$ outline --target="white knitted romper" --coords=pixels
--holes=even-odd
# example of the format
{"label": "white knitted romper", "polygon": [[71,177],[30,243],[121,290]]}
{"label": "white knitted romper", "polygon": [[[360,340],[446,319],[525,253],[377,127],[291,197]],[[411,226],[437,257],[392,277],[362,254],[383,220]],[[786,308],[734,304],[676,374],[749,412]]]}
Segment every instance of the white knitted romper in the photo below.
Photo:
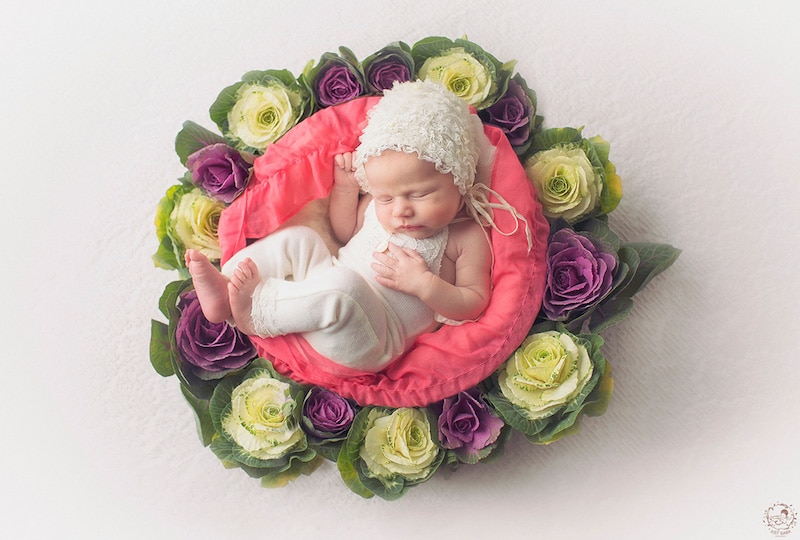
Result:
{"label": "white knitted romper", "polygon": [[425,260],[432,273],[439,274],[449,232],[446,228],[430,238],[418,239],[402,234],[391,234],[380,227],[372,201],[366,209],[363,226],[349,242],[341,248],[337,257],[331,257],[322,239],[312,229],[302,226],[283,229],[243,249],[224,266],[223,273],[229,274],[242,259],[249,257],[258,265],[262,281],[253,294],[252,319],[257,332],[263,337],[300,333],[317,352],[335,362],[353,369],[372,372],[380,371],[409,348],[417,336],[436,327],[433,310],[418,298],[380,285],[375,279],[375,272],[371,267],[374,251],[386,251],[389,242],[417,251]]}

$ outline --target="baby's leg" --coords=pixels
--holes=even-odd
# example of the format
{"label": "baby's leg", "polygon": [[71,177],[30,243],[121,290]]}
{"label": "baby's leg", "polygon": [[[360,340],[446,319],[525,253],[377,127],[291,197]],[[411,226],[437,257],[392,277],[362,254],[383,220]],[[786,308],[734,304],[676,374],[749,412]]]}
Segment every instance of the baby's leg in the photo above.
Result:
{"label": "baby's leg", "polygon": [[252,295],[260,281],[259,269],[253,261],[248,258],[241,262],[233,272],[227,289],[231,312],[234,322],[239,330],[248,335],[256,334],[252,321],[251,312],[253,302]]}
{"label": "baby's leg", "polygon": [[232,256],[222,268],[222,273],[230,278],[243,260],[250,258],[255,263],[262,279],[277,278],[275,279],[301,281],[318,268],[329,268],[332,263],[332,256],[324,241],[313,229],[303,226],[293,226],[273,232],[268,236],[249,245]]}
{"label": "baby's leg", "polygon": [[402,341],[393,332],[394,325],[387,323],[387,312],[382,302],[363,278],[348,268],[332,267],[327,270],[318,272],[304,281],[294,282],[269,279],[256,289],[251,312],[255,328],[260,334],[273,336],[295,333],[300,333],[316,351],[337,363],[368,371],[378,371],[389,359],[403,351],[394,349],[393,345]]}
{"label": "baby's leg", "polygon": [[196,250],[188,249],[185,255],[185,261],[193,282],[204,315],[211,323],[221,323],[231,318],[231,309],[228,292],[228,279],[217,270],[205,255]]}

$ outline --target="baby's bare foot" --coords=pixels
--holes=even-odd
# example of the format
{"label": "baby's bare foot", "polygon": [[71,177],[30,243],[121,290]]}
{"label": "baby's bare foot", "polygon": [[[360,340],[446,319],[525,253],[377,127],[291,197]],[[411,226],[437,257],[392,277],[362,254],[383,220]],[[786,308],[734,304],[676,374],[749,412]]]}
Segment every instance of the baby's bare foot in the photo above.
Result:
{"label": "baby's bare foot", "polygon": [[252,304],[252,295],[260,280],[260,275],[256,264],[251,259],[247,258],[239,264],[234,271],[229,283],[227,291],[229,302],[233,319],[238,329],[248,335],[255,335],[256,333],[253,326],[251,314]]}
{"label": "baby's bare foot", "polygon": [[204,315],[211,323],[219,323],[228,320],[231,316],[231,309],[229,301],[227,288],[228,282],[227,278],[216,269],[206,256],[196,250],[191,249],[186,251],[185,257],[186,265],[190,273]]}

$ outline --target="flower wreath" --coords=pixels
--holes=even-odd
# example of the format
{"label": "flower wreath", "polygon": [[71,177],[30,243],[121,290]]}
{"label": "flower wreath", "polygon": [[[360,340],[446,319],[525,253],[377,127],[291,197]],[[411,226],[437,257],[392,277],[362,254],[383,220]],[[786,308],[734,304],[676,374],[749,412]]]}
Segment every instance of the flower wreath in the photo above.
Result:
{"label": "flower wreath", "polygon": [[[635,294],[676,260],[680,250],[665,244],[622,242],[608,225],[608,214],[616,208],[621,196],[621,180],[609,158],[609,144],[598,136],[585,138],[581,128],[543,128],[535,93],[510,62],[503,63],[469,40],[428,37],[410,46],[396,41],[361,61],[345,46],[308,64],[298,78],[286,70],[250,71],[238,82],[223,89],[209,111],[222,136],[188,121],[176,136],[175,149],[187,171],[178,184],[169,188],[158,206],[155,222],[160,245],[153,259],[158,267],[178,271],[179,279],[167,285],[158,304],[168,323],[152,320],[150,351],[151,366],[162,376],[177,376],[181,391],[196,415],[200,438],[227,467],[239,467],[268,487],[282,486],[302,474],[311,474],[325,458],[336,462],[344,484],[360,496],[396,499],[443,467],[454,468],[496,456],[514,430],[536,444],[547,444],[576,431],[581,414],[602,415],[614,390],[609,365],[602,353],[601,332],[630,315]],[[476,386],[421,407],[362,406],[324,387],[299,383],[280,374],[267,359],[260,357],[249,338],[227,323],[212,324],[204,318],[183,261],[186,248],[198,249],[217,264],[222,257],[217,227],[222,211],[244,192],[251,178],[254,160],[300,122],[323,109],[369,95],[379,95],[396,81],[436,79],[474,108],[485,125],[501,129],[531,181],[550,227],[542,302],[529,333],[500,368]]]}

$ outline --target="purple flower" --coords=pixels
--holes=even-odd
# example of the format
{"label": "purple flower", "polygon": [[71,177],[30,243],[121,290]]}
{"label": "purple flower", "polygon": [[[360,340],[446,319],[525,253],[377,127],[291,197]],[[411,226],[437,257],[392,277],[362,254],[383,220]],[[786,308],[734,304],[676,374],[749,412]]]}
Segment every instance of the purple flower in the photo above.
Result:
{"label": "purple flower", "polygon": [[395,82],[404,82],[412,80],[413,66],[413,61],[410,54],[398,47],[386,47],[368,59],[364,61],[363,66],[367,82],[372,90],[379,93],[391,88]]}
{"label": "purple flower", "polygon": [[328,390],[317,387],[313,387],[306,397],[303,408],[303,424],[307,433],[317,438],[330,441],[343,439],[347,434],[355,415],[355,410],[352,404],[344,398]]}
{"label": "purple flower", "polygon": [[442,447],[454,451],[459,460],[469,463],[475,463],[490,453],[500,434],[504,423],[499,417],[495,416],[486,404],[477,389],[471,389],[444,400],[441,405],[441,411],[438,418],[438,425],[439,437]]}
{"label": "purple flower", "polygon": [[508,83],[507,92],[491,106],[483,110],[480,115],[485,123],[498,127],[506,134],[512,146],[520,145],[526,142],[530,135],[530,128],[532,112],[532,104],[523,86],[511,78]]}
{"label": "purple flower", "polygon": [[332,59],[320,68],[315,79],[314,92],[320,106],[325,107],[349,101],[363,94],[365,90],[359,73],[347,62],[343,60]]}
{"label": "purple flower", "polygon": [[247,337],[227,323],[210,323],[203,314],[195,291],[191,290],[181,296],[178,303],[178,307],[181,313],[177,326],[175,336],[179,355],[191,372],[200,379],[207,380],[219,379],[229,372],[242,368],[257,356],[257,352]]}
{"label": "purple flower", "polygon": [[217,143],[202,148],[188,156],[186,164],[191,173],[192,183],[201,188],[212,198],[227,203],[232,202],[246,187],[250,174],[250,165],[238,151],[223,143]]}
{"label": "purple flower", "polygon": [[546,286],[543,298],[543,310],[548,319],[562,321],[568,319],[575,310],[584,310],[598,303],[610,291],[617,262],[615,255],[607,250],[603,244],[571,229],[565,228],[554,233],[549,242],[547,253],[547,263]]}

